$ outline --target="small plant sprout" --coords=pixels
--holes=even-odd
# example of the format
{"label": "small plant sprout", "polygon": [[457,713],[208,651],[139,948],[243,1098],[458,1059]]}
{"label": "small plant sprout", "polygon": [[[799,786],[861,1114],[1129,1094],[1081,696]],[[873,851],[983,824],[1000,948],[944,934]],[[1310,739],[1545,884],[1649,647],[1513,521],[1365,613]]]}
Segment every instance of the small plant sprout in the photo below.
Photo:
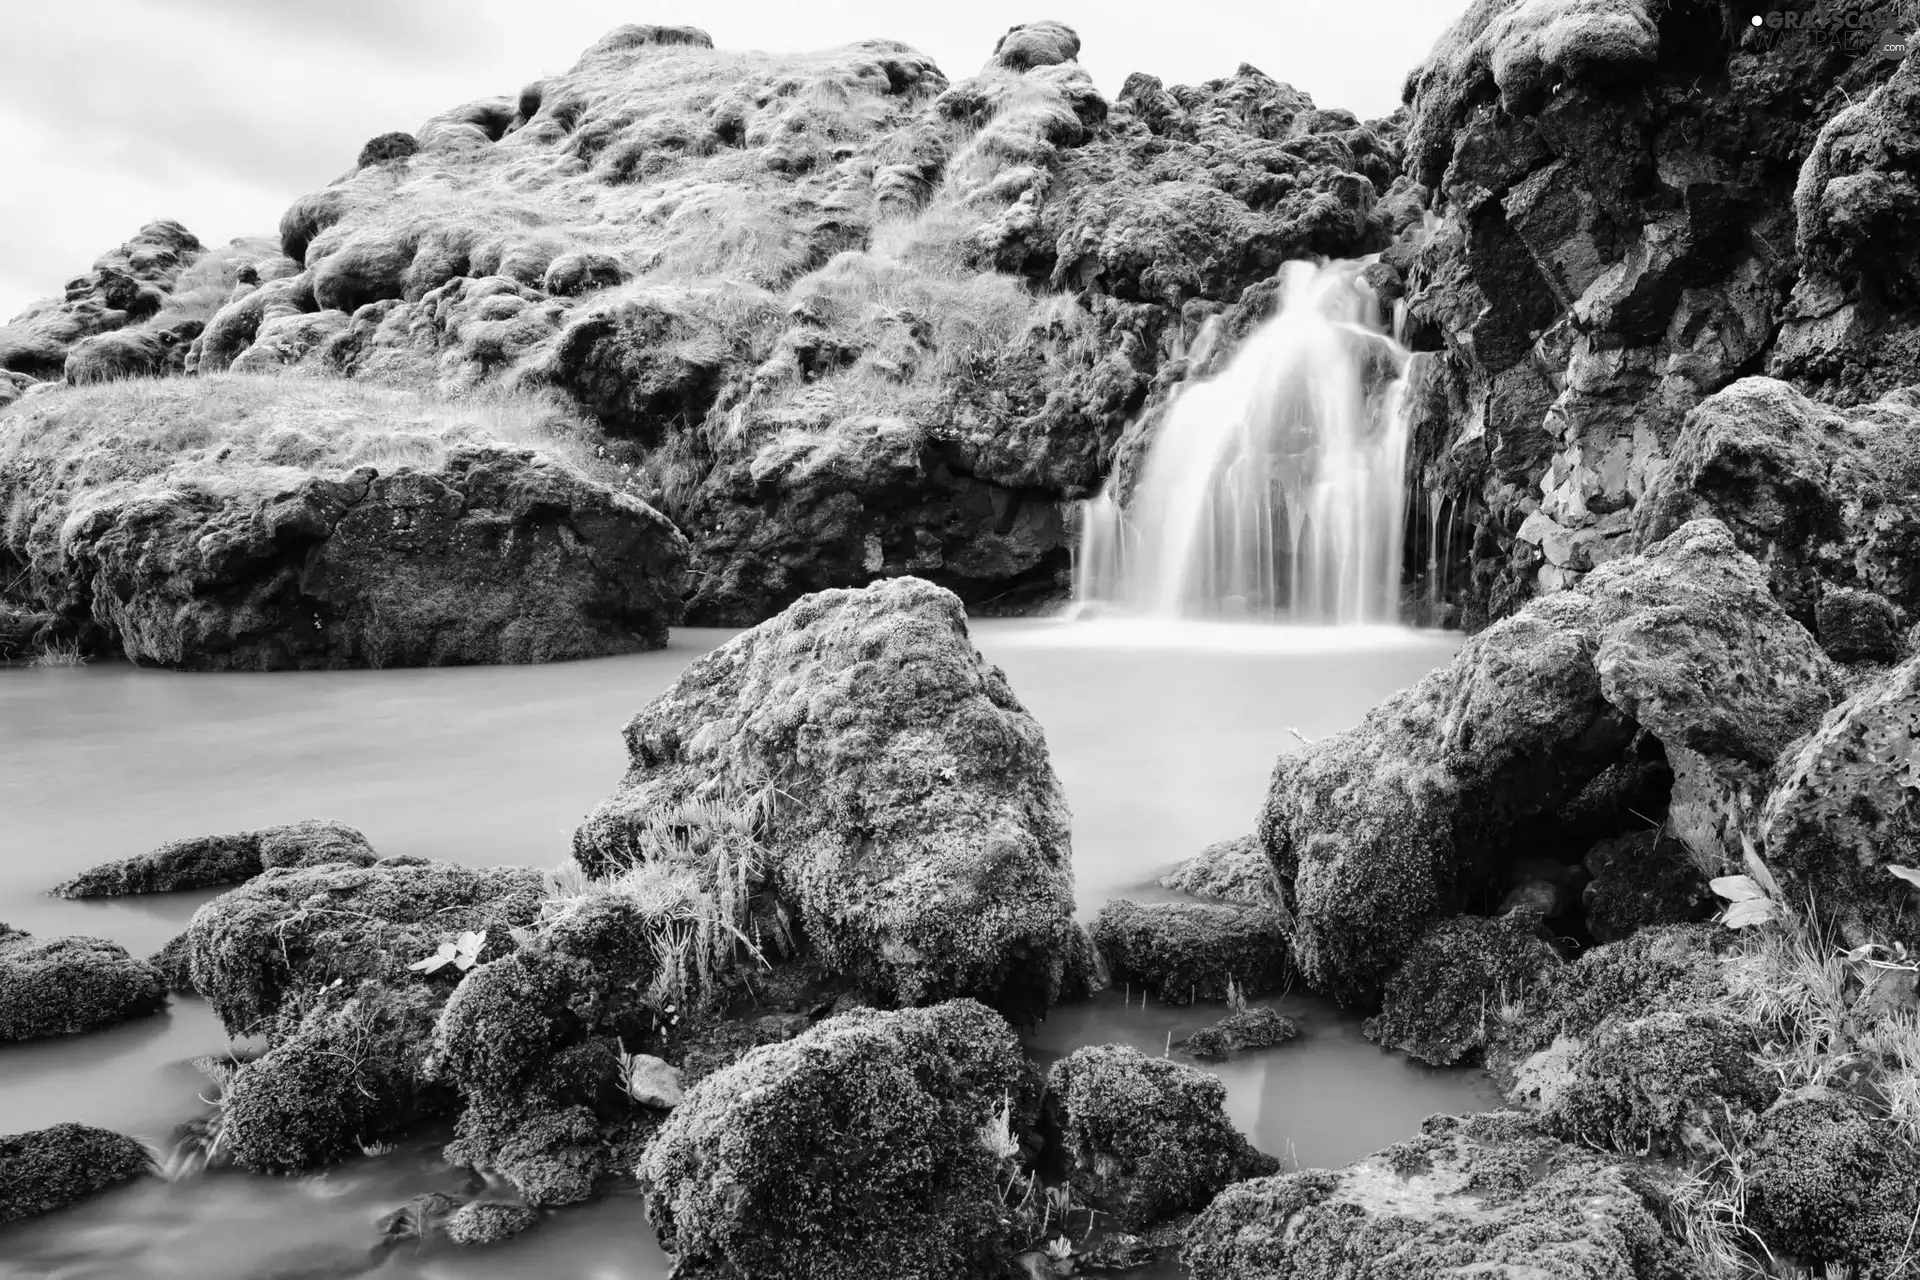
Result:
{"label": "small plant sprout", "polygon": [[1720,921],[1729,929],[1741,929],[1788,918],[1792,914],[1785,904],[1778,884],[1750,841],[1743,837],[1743,859],[1747,874],[1718,877],[1709,882],[1712,892],[1729,903]]}
{"label": "small plant sprout", "polygon": [[1046,1247],[1046,1253],[1051,1261],[1058,1264],[1066,1263],[1071,1259],[1073,1252],[1072,1241],[1066,1236],[1062,1235],[1049,1241]]}
{"label": "small plant sprout", "polygon": [[1228,982],[1226,992],[1226,1003],[1229,1010],[1235,1013],[1242,1013],[1247,1011],[1248,1005],[1244,990],[1238,985],[1236,980],[1230,976]]}
{"label": "small plant sprout", "polygon": [[980,1127],[979,1135],[982,1145],[998,1160],[1012,1159],[1019,1152],[1020,1144],[1013,1131],[1010,1097],[1004,1094],[1001,1106],[989,1115]]}
{"label": "small plant sprout", "polygon": [[442,943],[434,954],[409,965],[408,969],[425,974],[433,974],[450,963],[463,972],[473,967],[477,963],[479,954],[486,942],[488,935],[484,932],[467,931],[462,933],[455,942]]}

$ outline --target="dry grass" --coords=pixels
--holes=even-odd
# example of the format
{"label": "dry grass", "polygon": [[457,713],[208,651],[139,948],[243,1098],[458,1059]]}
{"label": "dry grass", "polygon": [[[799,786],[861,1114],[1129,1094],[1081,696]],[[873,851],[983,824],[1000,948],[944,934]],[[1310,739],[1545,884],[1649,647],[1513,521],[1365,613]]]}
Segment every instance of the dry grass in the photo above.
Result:
{"label": "dry grass", "polygon": [[[537,448],[586,473],[601,466],[591,432],[555,398],[501,392],[460,403],[343,380],[227,374],[193,379],[132,380],[67,389],[0,423],[0,481],[44,469],[51,484],[73,493],[144,484],[228,494],[272,492],[313,474],[344,474],[360,467],[437,466],[455,445],[495,441]],[[15,488],[15,517],[23,489]]]}

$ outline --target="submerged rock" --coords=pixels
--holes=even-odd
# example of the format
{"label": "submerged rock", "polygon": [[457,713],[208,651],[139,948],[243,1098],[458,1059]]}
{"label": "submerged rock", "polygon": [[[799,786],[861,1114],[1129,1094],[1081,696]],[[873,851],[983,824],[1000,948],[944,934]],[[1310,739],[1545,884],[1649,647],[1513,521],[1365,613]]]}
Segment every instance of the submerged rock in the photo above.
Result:
{"label": "submerged rock", "polygon": [[1203,1060],[1221,1060],[1235,1051],[1270,1047],[1296,1038],[1300,1033],[1296,1023],[1271,1008],[1255,1006],[1231,1012],[1213,1025],[1195,1032],[1176,1046],[1191,1056]]}
{"label": "submerged rock", "polygon": [[[719,821],[764,802],[773,813],[760,837],[774,892],[794,909],[802,933],[830,969],[870,986],[884,1000],[910,1003],[971,994],[1021,1019],[1036,1017],[1088,975],[1086,941],[1074,921],[1067,808],[1039,726],[1019,703],[1001,671],[985,662],[969,641],[964,610],[954,594],[907,577],[860,590],[817,593],[695,662],[625,728],[630,765],[625,779],[574,833],[575,858],[592,874],[618,869],[647,856],[649,822],[678,808],[696,814],[685,822]],[[728,817],[697,817],[701,802],[727,808]]]}
{"label": "submerged rock", "polygon": [[538,1211],[527,1206],[505,1202],[478,1201],[463,1206],[452,1214],[445,1226],[446,1235],[453,1243],[464,1246],[478,1246],[492,1244],[511,1238],[534,1226],[540,1220]]}
{"label": "submerged rock", "polygon": [[1242,1182],[1224,1189],[1190,1227],[1182,1259],[1197,1277],[1269,1280],[1356,1275],[1529,1275],[1657,1280],[1693,1274],[1680,1250],[1663,1232],[1660,1201],[1642,1171],[1553,1139],[1513,1112],[1460,1117],[1436,1116],[1425,1122],[1421,1135],[1338,1171],[1311,1170]]}
{"label": "submerged rock", "polygon": [[105,940],[83,937],[38,938],[0,923],[0,1043],[88,1031],[159,1011],[167,1004],[167,984],[152,965],[132,957],[122,946]]}
{"label": "submerged rock", "polygon": [[65,881],[50,891],[56,896],[74,898],[182,891],[240,883],[271,867],[304,867],[335,863],[365,866],[377,860],[376,852],[360,832],[339,822],[313,819],[256,830],[171,841],[147,854],[103,864]]}
{"label": "submerged rock", "polygon": [[1489,1025],[1504,1004],[1517,1001],[1548,972],[1561,966],[1561,957],[1542,935],[1538,916],[1526,911],[1515,911],[1496,918],[1462,916],[1438,922],[1420,939],[1384,990],[1382,1013],[1364,1023],[1365,1035],[1386,1047],[1397,1049],[1436,1067],[1477,1061],[1488,1043]]}
{"label": "submerged rock", "polygon": [[151,1172],[153,1159],[140,1142],[107,1130],[70,1122],[31,1132],[0,1136],[0,1225],[62,1209],[113,1187]]}
{"label": "submerged rock", "polygon": [[1003,1107],[1022,1108],[1027,1074],[1012,1030],[999,1016],[971,1000],[891,1013],[864,1011],[833,1017],[787,1043],[762,1047],[695,1085],[647,1149],[638,1171],[662,1245],[676,1256],[676,1273],[693,1279],[741,1275],[849,1280],[892,1274],[959,1280],[996,1269],[1011,1248],[999,1190],[1000,1161],[983,1139]]}
{"label": "submerged rock", "polygon": [[1127,1046],[1102,1045],[1079,1048],[1053,1066],[1048,1082],[1050,1105],[1057,1106],[1068,1175],[1078,1199],[1126,1226],[1141,1228],[1173,1215],[1202,1209],[1227,1184],[1276,1172],[1280,1161],[1253,1148],[1224,1114],[1225,1086],[1210,1073],[1162,1058],[1151,1058]]}
{"label": "submerged rock", "polygon": [[[1705,866],[1738,858],[1737,832],[1779,751],[1815,724],[1832,703],[1837,677],[1811,636],[1773,600],[1759,566],[1737,549],[1724,526],[1706,520],[1689,523],[1642,555],[1604,565],[1574,589],[1543,599],[1468,641],[1451,663],[1372,711],[1359,727],[1280,758],[1259,827],[1280,878],[1294,959],[1307,983],[1348,1003],[1369,1003],[1432,921],[1463,911],[1493,907],[1517,861],[1550,853],[1576,863],[1595,837],[1612,834],[1573,803],[1604,773],[1651,750],[1670,764],[1674,778],[1667,821]],[[1646,824],[1625,810],[1611,816],[1615,831]]]}
{"label": "submerged rock", "polygon": [[1279,989],[1288,981],[1288,955],[1281,917],[1273,910],[1212,903],[1138,903],[1118,899],[1101,908],[1090,933],[1114,983],[1143,986],[1164,1002],[1180,1004],[1227,999],[1230,984],[1245,995],[1260,995]]}

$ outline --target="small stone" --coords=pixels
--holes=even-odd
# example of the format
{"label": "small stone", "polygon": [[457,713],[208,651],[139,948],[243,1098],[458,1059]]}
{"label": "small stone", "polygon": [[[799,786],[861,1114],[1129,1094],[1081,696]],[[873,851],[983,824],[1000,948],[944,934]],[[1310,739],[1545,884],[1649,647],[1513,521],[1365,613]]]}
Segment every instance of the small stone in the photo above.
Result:
{"label": "small stone", "polygon": [[641,1054],[629,1058],[626,1085],[629,1095],[640,1105],[666,1110],[676,1107],[683,1101],[684,1092],[680,1070],[655,1055]]}

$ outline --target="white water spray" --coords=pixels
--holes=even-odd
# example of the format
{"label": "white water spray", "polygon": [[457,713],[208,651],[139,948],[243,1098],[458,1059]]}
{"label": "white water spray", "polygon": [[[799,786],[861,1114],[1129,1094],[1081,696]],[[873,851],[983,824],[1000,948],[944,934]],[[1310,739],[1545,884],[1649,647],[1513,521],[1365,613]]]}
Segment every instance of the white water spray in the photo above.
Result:
{"label": "white water spray", "polygon": [[1216,376],[1186,385],[1171,403],[1125,511],[1108,491],[1085,504],[1075,584],[1075,600],[1163,618],[1239,617],[1344,624],[1397,622],[1406,498],[1407,422],[1401,409],[1411,355],[1383,329],[1377,299],[1361,278],[1364,262],[1286,263],[1277,313],[1248,337]]}

